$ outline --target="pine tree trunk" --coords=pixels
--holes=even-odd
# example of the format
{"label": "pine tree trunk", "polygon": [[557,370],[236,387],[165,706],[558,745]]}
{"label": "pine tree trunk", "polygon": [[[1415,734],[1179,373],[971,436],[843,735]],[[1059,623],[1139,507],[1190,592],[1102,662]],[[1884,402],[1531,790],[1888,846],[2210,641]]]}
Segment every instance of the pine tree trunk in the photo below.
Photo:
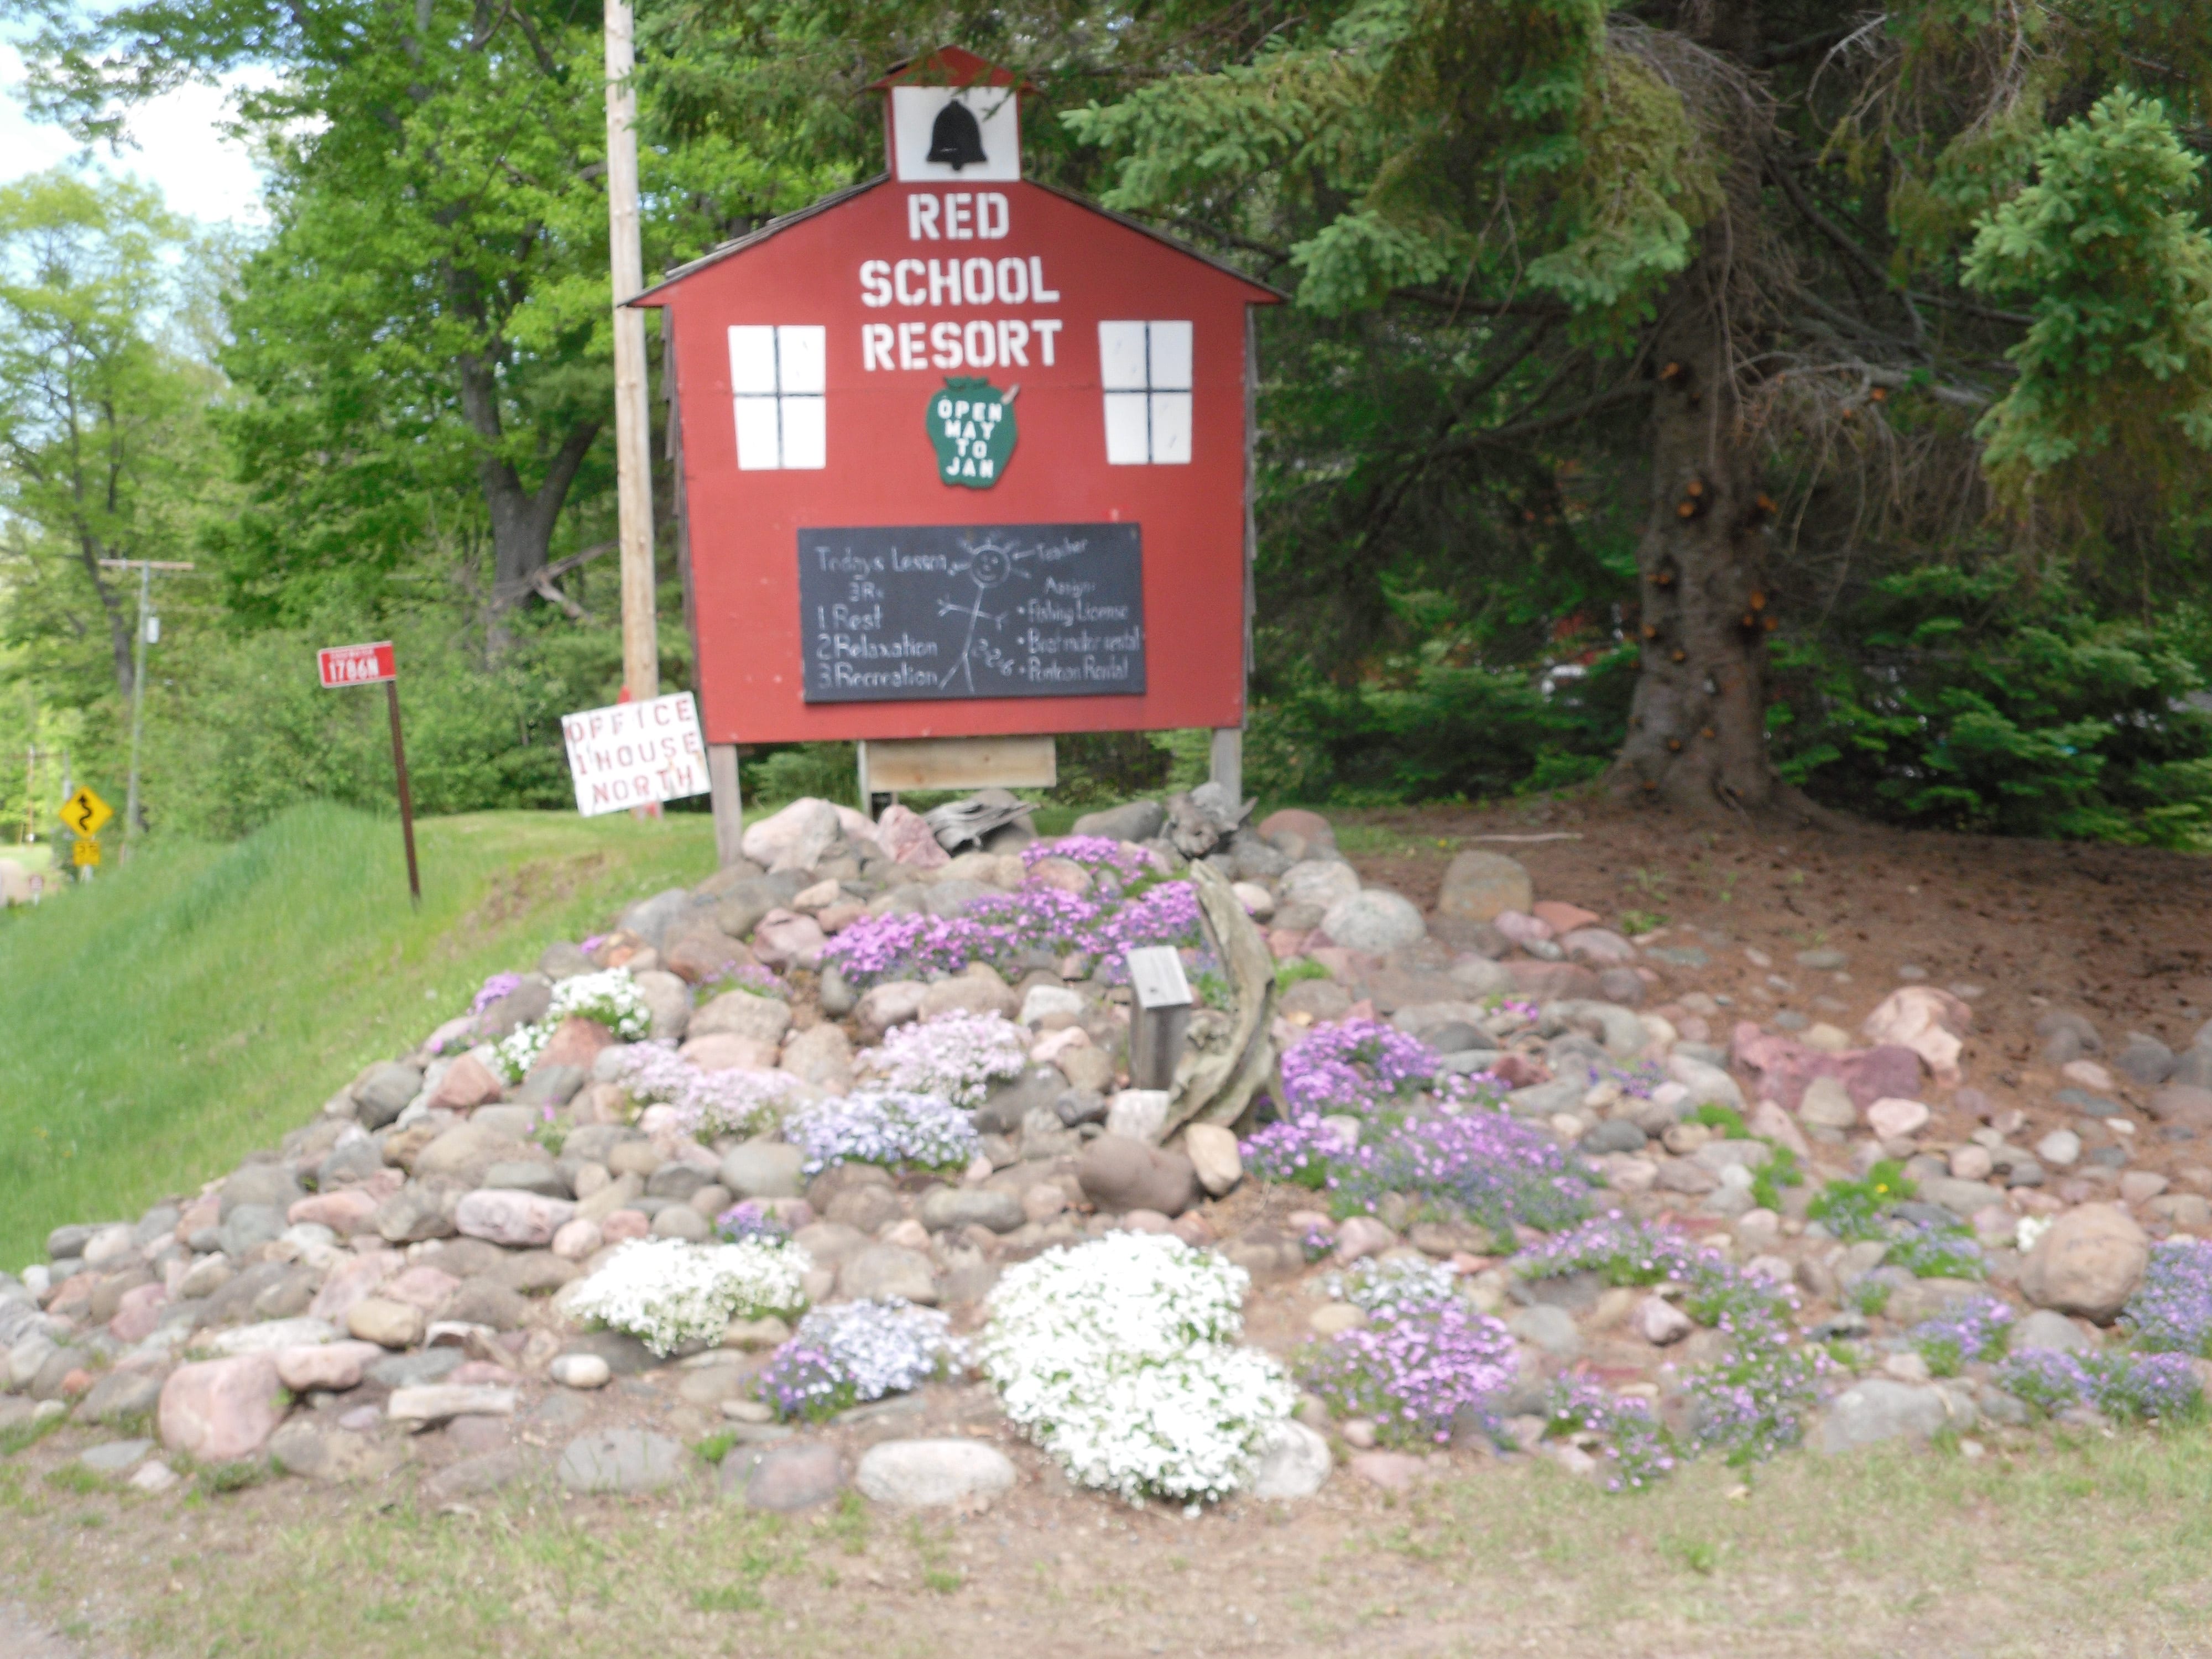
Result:
{"label": "pine tree trunk", "polygon": [[1661,380],[1651,404],[1651,505],[1638,552],[1642,611],[1637,623],[1643,654],[1627,738],[1612,775],[1616,792],[1683,811],[1805,813],[1808,805],[1779,780],[1768,757],[1765,733],[1766,634],[1773,624],[1764,568],[1769,506],[1759,491],[1756,459],[1742,436],[1720,321],[1712,310],[1700,270],[1694,266],[1676,286],[1654,340],[1653,366]]}

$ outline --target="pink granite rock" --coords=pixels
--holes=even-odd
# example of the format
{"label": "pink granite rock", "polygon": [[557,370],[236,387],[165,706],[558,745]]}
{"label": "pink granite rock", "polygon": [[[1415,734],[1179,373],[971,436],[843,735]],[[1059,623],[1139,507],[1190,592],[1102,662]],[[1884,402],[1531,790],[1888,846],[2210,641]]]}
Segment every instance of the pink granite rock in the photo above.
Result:
{"label": "pink granite rock", "polygon": [[502,1099],[504,1089],[500,1079],[471,1054],[464,1054],[453,1062],[426,1103],[433,1109],[467,1110]]}
{"label": "pink granite rock", "polygon": [[208,1463],[232,1462],[249,1455],[265,1443],[285,1414],[278,1401],[283,1385],[273,1354],[259,1353],[185,1364],[171,1374],[162,1389],[156,1413],[162,1445]]}
{"label": "pink granite rock", "polygon": [[511,1248],[532,1249],[549,1244],[561,1226],[574,1218],[574,1202],[518,1189],[483,1188],[464,1194],[455,1212],[455,1225],[461,1234]]}

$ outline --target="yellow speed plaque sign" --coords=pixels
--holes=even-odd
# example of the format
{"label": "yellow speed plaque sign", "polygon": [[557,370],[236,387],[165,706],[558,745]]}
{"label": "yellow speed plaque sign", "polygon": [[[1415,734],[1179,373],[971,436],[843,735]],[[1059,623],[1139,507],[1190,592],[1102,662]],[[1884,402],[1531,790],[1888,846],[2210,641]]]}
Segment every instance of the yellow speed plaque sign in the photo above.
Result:
{"label": "yellow speed plaque sign", "polygon": [[93,840],[79,840],[73,844],[71,851],[72,864],[77,866],[98,866],[101,861],[100,844]]}
{"label": "yellow speed plaque sign", "polygon": [[[94,837],[113,816],[112,809],[88,787],[80,787],[64,803],[60,812],[61,819],[80,837]],[[98,862],[96,858],[79,862]]]}

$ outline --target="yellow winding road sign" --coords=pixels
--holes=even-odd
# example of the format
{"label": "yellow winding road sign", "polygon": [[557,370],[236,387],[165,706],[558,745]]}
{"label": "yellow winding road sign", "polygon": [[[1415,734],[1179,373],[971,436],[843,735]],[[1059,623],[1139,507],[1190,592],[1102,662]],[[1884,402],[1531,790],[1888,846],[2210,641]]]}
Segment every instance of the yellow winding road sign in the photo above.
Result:
{"label": "yellow winding road sign", "polygon": [[88,787],[81,787],[65,802],[60,811],[61,819],[80,837],[94,837],[113,816],[112,809]]}

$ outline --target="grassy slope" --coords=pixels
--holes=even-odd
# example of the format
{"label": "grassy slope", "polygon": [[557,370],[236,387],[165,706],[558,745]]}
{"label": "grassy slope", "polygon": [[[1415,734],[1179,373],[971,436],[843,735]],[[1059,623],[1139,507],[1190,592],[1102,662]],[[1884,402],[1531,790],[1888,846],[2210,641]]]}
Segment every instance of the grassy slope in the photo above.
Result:
{"label": "grassy slope", "polygon": [[396,823],[330,806],[293,811],[231,847],[159,844],[132,864],[38,908],[0,911],[0,1267],[40,1259],[46,1231],[62,1222],[135,1215],[163,1194],[189,1190],[304,1121],[367,1061],[404,1050],[465,1002],[486,974],[528,965],[548,941],[594,931],[634,896],[699,879],[713,867],[711,823],[703,815],[678,815],[657,823],[532,812],[481,813],[419,824],[424,906],[410,913]]}

